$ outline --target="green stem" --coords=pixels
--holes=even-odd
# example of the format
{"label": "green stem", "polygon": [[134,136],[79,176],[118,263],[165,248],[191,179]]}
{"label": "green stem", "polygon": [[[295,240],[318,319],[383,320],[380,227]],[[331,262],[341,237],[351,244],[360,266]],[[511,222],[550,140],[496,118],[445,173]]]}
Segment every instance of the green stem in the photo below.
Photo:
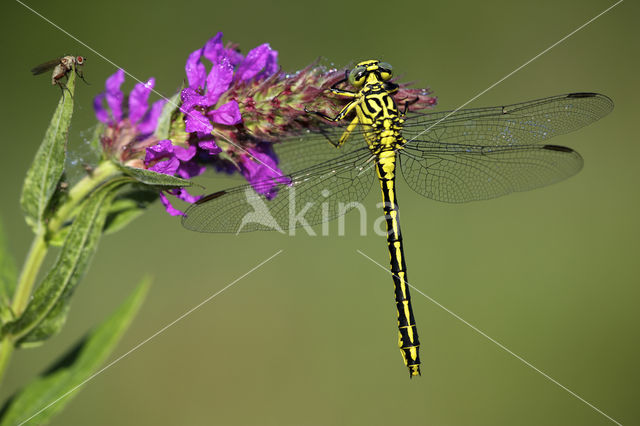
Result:
{"label": "green stem", "polygon": [[9,360],[14,349],[13,341],[11,340],[9,336],[5,336],[0,343],[0,384],[4,378],[4,374],[8,365]]}
{"label": "green stem", "polygon": [[122,173],[112,161],[104,161],[94,169],[92,173],[86,176],[70,189],[68,198],[51,219],[48,226],[49,231],[53,234],[60,230],[63,224],[72,218],[74,210],[77,208],[81,201],[98,186],[103,182]]}
{"label": "green stem", "polygon": [[11,308],[15,317],[20,316],[26,307],[30,298],[39,270],[47,252],[47,244],[42,234],[37,234],[32,244],[18,281]]}
{"label": "green stem", "polygon": [[[49,247],[48,236],[55,235],[67,221],[71,220],[77,207],[85,198],[89,194],[104,181],[121,173],[115,164],[109,161],[105,161],[96,168],[91,175],[86,176],[70,189],[68,197],[48,223],[47,230],[42,230],[36,234],[22,269],[13,298],[11,308],[14,318],[18,318],[26,309],[30,300],[37,277]],[[15,347],[13,337],[7,332],[0,341],[0,384],[12,353]]]}
{"label": "green stem", "polygon": [[[47,252],[47,245],[42,233],[38,233],[32,244],[28,254],[19,279],[13,299],[11,309],[15,317],[19,316],[26,308],[28,303],[40,268]],[[5,334],[0,342],[0,384],[14,348],[14,342],[10,334]]]}

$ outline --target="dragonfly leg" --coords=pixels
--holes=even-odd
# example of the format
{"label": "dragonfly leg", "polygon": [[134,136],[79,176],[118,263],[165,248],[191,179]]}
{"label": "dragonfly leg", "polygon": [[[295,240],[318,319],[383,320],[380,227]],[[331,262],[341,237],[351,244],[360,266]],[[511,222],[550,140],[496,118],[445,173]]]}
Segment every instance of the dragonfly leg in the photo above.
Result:
{"label": "dragonfly leg", "polygon": [[345,130],[343,134],[342,134],[336,147],[340,147],[344,145],[344,144],[348,139],[353,131],[359,123],[359,120],[357,116],[350,122],[350,123]]}
{"label": "dragonfly leg", "polygon": [[345,77],[337,82],[331,86],[330,90],[342,90],[337,88],[337,86],[343,83],[348,81],[349,71],[347,70],[345,70]]}
{"label": "dragonfly leg", "polygon": [[360,100],[356,100],[349,103],[333,118],[321,112],[308,110],[306,106],[304,108],[305,112],[319,116],[324,119],[328,121],[335,122],[343,120],[345,116],[349,114],[360,102]]}
{"label": "dragonfly leg", "polygon": [[402,111],[402,116],[405,116],[408,111],[409,107],[415,103],[419,100],[419,97],[417,97],[411,101],[409,101],[405,102],[403,112]]}

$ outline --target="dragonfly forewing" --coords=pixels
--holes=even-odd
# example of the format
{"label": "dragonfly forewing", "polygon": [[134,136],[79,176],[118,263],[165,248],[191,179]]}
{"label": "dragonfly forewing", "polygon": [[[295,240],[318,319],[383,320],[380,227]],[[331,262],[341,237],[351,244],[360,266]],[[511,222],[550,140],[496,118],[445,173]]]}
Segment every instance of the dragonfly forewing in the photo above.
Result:
{"label": "dragonfly forewing", "polygon": [[498,146],[525,145],[545,142],[552,137],[571,132],[592,123],[605,116],[613,110],[613,102],[607,96],[595,93],[573,93],[503,106],[467,109],[434,113],[412,113],[408,114],[403,127],[403,135],[409,142],[414,139],[434,141],[452,144]]}

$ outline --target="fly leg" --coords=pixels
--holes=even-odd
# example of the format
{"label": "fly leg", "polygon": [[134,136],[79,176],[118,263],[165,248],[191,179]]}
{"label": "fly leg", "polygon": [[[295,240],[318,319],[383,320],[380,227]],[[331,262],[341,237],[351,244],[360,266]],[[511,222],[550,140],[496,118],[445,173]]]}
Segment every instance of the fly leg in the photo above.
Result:
{"label": "fly leg", "polygon": [[85,80],[81,66],[76,66],[75,69],[74,67],[76,75],[86,84],[89,85],[91,84],[89,83]]}
{"label": "fly leg", "polygon": [[[72,99],[73,99],[73,95],[70,90],[64,82],[62,82],[61,78],[57,80],[56,80],[55,84],[59,86],[61,90],[63,99],[64,101],[65,94],[65,90],[68,92]],[[68,77],[67,80],[68,82]]]}

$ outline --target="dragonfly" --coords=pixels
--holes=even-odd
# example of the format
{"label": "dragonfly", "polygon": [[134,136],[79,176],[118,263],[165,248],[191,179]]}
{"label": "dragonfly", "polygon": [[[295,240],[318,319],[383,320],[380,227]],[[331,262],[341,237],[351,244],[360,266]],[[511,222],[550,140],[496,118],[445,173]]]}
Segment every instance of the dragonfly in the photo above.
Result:
{"label": "dragonfly", "polygon": [[[315,225],[345,214],[365,198],[376,180],[380,183],[387,234],[387,243],[394,286],[398,325],[398,345],[410,377],[420,376],[419,339],[410,295],[406,260],[400,226],[396,176],[401,173],[409,187],[422,196],[443,202],[456,203],[490,199],[514,192],[531,190],[561,181],[577,173],[583,166],[583,158],[571,148],[548,143],[549,139],[581,128],[607,115],[613,108],[613,101],[605,95],[587,92],[564,94],[515,104],[439,112],[410,112],[408,103],[397,106],[392,96],[399,88],[391,81],[393,74],[391,65],[377,60],[367,60],[359,63],[328,91],[333,95],[350,100],[335,117],[310,111],[328,121],[315,130],[287,137],[273,146],[284,176],[216,192],[202,198],[187,209],[182,220],[183,227],[194,231],[233,233],[263,230],[288,230],[304,224]],[[352,90],[339,88],[347,82]]]}
{"label": "dragonfly", "polygon": [[90,84],[84,79],[82,68],[87,58],[81,56],[66,55],[43,63],[31,69],[32,75],[38,75],[53,69],[51,79],[52,85],[58,85],[61,89],[64,97],[64,90],[67,89],[66,85],[62,82],[62,78],[66,76],[74,69],[76,73],[86,84]]}

